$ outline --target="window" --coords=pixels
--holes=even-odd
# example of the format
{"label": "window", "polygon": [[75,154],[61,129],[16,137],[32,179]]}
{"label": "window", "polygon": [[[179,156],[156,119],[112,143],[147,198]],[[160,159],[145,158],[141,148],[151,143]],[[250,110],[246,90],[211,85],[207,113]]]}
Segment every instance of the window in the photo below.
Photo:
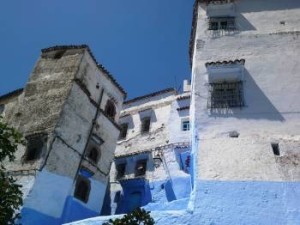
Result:
{"label": "window", "polygon": [[87,155],[88,158],[95,163],[97,163],[99,158],[100,158],[100,152],[94,147],[91,149],[90,150]]}
{"label": "window", "polygon": [[106,104],[105,110],[105,114],[112,119],[114,119],[116,114],[116,109],[114,103],[110,100],[108,100]]}
{"label": "window", "polygon": [[0,115],[4,112],[5,106],[4,104],[0,104]]}
{"label": "window", "polygon": [[44,145],[45,138],[43,136],[39,135],[35,135],[35,136],[26,137],[27,141],[27,146],[26,151],[24,157],[24,161],[27,162],[36,160],[40,158],[41,157]]}
{"label": "window", "polygon": [[127,123],[123,123],[125,124],[121,124],[120,127],[121,128],[120,132],[119,139],[125,139],[127,135],[128,125]]}
{"label": "window", "polygon": [[91,187],[90,186],[90,181],[82,176],[78,176],[75,189],[74,196],[76,198],[86,203],[87,202],[88,202],[89,195]]}
{"label": "window", "polygon": [[234,30],[235,28],[235,18],[233,17],[210,17],[209,20],[209,30]]}
{"label": "window", "polygon": [[210,86],[210,98],[208,102],[208,107],[211,108],[226,108],[237,107],[241,107],[244,105],[243,96],[243,91],[242,82],[240,81],[238,82],[231,82],[215,83],[211,83]]}
{"label": "window", "polygon": [[121,164],[117,164],[116,167],[117,173],[116,178],[119,179],[123,178],[125,175],[126,167],[126,163],[119,163]]}
{"label": "window", "polygon": [[280,152],[279,145],[278,143],[271,143],[272,151],[273,149],[273,154],[277,156],[280,156]]}
{"label": "window", "polygon": [[182,131],[186,131],[190,130],[190,124],[189,120],[184,120],[186,121],[182,121]]}
{"label": "window", "polygon": [[136,178],[138,176],[144,176],[146,172],[147,162],[147,161],[148,160],[145,159],[137,161],[135,169],[135,174]]}
{"label": "window", "polygon": [[150,117],[146,117],[142,119],[141,132],[142,133],[148,133],[150,129]]}

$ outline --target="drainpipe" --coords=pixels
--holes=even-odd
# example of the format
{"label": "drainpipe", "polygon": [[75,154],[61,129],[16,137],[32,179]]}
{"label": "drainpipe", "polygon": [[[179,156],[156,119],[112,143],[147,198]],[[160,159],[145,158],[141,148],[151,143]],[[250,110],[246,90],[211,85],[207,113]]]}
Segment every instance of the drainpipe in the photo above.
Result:
{"label": "drainpipe", "polygon": [[104,90],[104,88],[102,88],[102,89],[99,100],[98,102],[95,116],[92,122],[92,124],[87,140],[87,142],[86,142],[84,150],[81,156],[80,162],[79,162],[78,166],[73,183],[75,183],[75,181],[76,181],[79,174],[80,168],[86,152],[87,150],[88,145],[92,135],[94,127],[96,123],[97,118],[99,114],[101,104],[103,96]]}

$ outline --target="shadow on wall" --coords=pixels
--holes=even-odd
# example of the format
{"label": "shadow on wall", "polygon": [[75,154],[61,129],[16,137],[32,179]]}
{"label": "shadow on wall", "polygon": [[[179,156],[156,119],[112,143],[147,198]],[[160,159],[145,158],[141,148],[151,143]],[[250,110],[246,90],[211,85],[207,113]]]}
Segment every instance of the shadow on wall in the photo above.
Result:
{"label": "shadow on wall", "polygon": [[300,8],[300,1],[296,0],[283,1],[281,0],[266,0],[262,2],[261,0],[253,0],[249,1],[246,1],[236,2],[236,5],[239,12],[256,12],[269,11],[284,10]]}
{"label": "shadow on wall", "polygon": [[256,29],[240,12],[236,17],[236,27],[238,31],[255,31]]}
{"label": "shadow on wall", "polygon": [[111,194],[110,186],[110,182],[108,182],[106,189],[105,197],[104,200],[102,208],[100,215],[111,215],[111,211],[112,211],[111,207],[111,203],[110,192]]}
{"label": "shadow on wall", "polygon": [[245,68],[244,74],[243,89],[244,98],[244,102],[245,106],[238,108],[214,108],[210,110],[210,117],[234,117],[238,119],[264,119],[272,121],[279,121],[283,122],[285,119],[268,98],[257,84],[250,74]]}

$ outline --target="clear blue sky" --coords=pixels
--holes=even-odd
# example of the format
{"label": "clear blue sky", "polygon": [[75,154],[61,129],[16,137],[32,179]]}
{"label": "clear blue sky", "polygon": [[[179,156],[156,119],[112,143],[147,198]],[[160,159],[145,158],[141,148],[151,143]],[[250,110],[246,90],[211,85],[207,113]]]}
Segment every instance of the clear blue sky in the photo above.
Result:
{"label": "clear blue sky", "polygon": [[169,87],[179,87],[183,79],[190,79],[190,72],[188,50],[188,45],[191,27],[193,0],[8,0],[0,2],[0,31],[1,49],[0,53],[1,71],[0,95],[24,86],[40,53],[40,49],[54,45],[71,44],[88,44],[98,61],[106,67],[128,93],[128,99]]}

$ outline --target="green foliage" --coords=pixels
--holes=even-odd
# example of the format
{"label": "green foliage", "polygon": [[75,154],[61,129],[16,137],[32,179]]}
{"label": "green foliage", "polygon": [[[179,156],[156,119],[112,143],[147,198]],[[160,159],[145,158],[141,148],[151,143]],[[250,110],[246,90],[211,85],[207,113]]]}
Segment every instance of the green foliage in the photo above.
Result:
{"label": "green foliage", "polygon": [[24,140],[21,134],[17,132],[14,128],[9,127],[6,123],[2,122],[2,118],[0,116],[0,224],[8,224],[6,225],[14,224],[15,219],[21,217],[14,212],[19,209],[22,204],[22,193],[20,189],[21,186],[16,183],[15,179],[11,176],[7,175],[5,171],[4,160],[7,159],[12,162],[15,158],[14,154],[17,150],[17,146],[20,144],[24,144]]}
{"label": "green foliage", "polygon": [[155,223],[153,218],[151,218],[149,210],[148,212],[143,209],[139,208],[138,208],[129,214],[127,214],[123,217],[119,219],[120,218],[118,218],[114,220],[110,219],[109,222],[102,224],[105,225],[154,225]]}

